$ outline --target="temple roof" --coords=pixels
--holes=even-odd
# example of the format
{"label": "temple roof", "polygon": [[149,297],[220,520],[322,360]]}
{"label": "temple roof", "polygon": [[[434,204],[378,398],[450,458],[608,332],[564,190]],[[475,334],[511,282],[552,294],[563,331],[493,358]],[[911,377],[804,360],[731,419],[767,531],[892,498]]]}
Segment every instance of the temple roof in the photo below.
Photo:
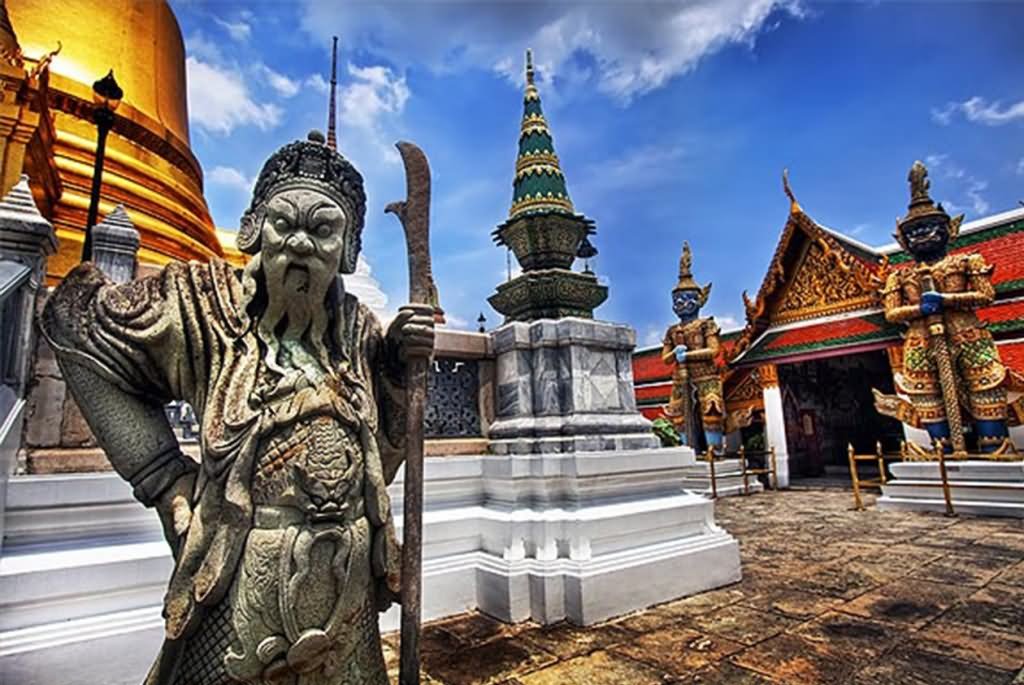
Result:
{"label": "temple roof", "polygon": [[797,361],[809,355],[817,357],[831,356],[872,347],[885,347],[900,338],[901,328],[886,321],[881,311],[871,311],[860,314],[829,317],[819,321],[805,322],[767,330],[732,362],[745,364],[771,362]]}
{"label": "temple roof", "polygon": [[531,50],[526,53],[526,85],[524,97],[524,110],[520,133],[512,204],[508,218],[513,219],[523,215],[555,212],[573,215],[574,209],[568,194],[564,175],[554,148],[551,132],[542,110],[540,96],[534,81],[534,74]]}
{"label": "temple roof", "polygon": [[[790,212],[766,274],[756,296],[751,299],[744,293],[747,322],[730,356],[730,363],[744,364],[779,359],[802,353],[823,352],[851,345],[897,339],[879,329],[863,340],[845,340],[820,322],[851,312],[882,313],[877,291],[887,271],[910,263],[909,255],[896,244],[872,247],[840,232],[819,224],[796,202],[787,183],[783,182],[790,201]],[[1004,317],[1005,298],[1024,293],[1024,209],[1017,209],[965,223],[951,245],[951,252],[978,252],[994,267],[993,280],[999,302],[978,312],[981,318],[1004,328],[1019,325],[1024,332],[1024,312],[1011,307],[1015,313],[997,321],[985,317]],[[774,332],[800,328],[806,349],[783,350],[783,342],[775,341]],[[999,337],[1000,328],[992,331]],[[793,338],[792,332],[783,341]]]}

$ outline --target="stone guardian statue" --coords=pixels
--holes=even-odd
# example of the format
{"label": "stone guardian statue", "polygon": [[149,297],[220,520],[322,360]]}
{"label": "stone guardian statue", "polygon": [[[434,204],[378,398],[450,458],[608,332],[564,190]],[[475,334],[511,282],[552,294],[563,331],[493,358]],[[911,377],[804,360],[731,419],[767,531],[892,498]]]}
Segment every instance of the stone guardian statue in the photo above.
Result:
{"label": "stone guardian statue", "polygon": [[720,330],[713,317],[699,318],[699,311],[707,301],[712,284],[701,287],[694,280],[692,274],[692,255],[689,244],[685,242],[679,264],[678,282],[672,292],[673,310],[680,322],[669,327],[663,340],[662,358],[665,363],[673,366],[673,386],[668,404],[663,412],[676,428],[684,445],[698,449],[698,430],[702,430],[707,446],[721,450],[724,432],[748,425],[751,419],[749,412],[730,421],[725,408],[722,376],[716,361],[720,348],[719,336]]}
{"label": "stone guardian statue", "polygon": [[[133,486],[137,499],[157,511],[176,562],[165,598],[166,640],[145,682],[149,685],[226,685],[230,683],[277,683],[293,685],[387,684],[376,616],[396,599],[399,590],[398,551],[387,489],[402,461],[405,440],[404,371],[408,358],[429,355],[433,345],[432,307],[403,307],[385,334],[372,312],[344,291],[341,275],[355,271],[365,213],[363,180],[355,168],[313,131],[307,140],[286,144],[264,163],[238,235],[239,248],[253,257],[242,271],[220,261],[169,264],[157,275],[116,286],[89,262],[74,269],[51,296],[42,317],[42,329],[56,352],[70,389],[116,471]],[[165,417],[163,404],[182,399],[193,407],[201,428],[201,462],[183,455]]]}
{"label": "stone guardian statue", "polygon": [[957,236],[963,215],[952,218],[930,198],[926,166],[917,160],[908,175],[912,199],[906,216],[897,222],[896,239],[914,260],[908,266],[890,271],[881,294],[886,320],[907,325],[903,346],[903,370],[896,387],[909,398],[910,402],[875,391],[876,407],[881,413],[926,430],[933,441],[942,444],[946,452],[965,453],[963,416],[973,422],[979,451],[988,452],[1008,449],[1008,388],[1018,389],[1023,381],[1003,365],[991,334],[977,317],[976,310],[993,302],[995,292],[991,282],[992,267],[977,253],[948,254],[949,241]]}

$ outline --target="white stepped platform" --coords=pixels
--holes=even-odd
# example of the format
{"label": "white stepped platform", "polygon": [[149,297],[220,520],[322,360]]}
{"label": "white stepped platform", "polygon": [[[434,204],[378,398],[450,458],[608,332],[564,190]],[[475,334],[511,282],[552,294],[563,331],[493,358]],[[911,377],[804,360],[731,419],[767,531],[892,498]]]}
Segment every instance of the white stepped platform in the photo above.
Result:
{"label": "white stepped platform", "polygon": [[[1024,461],[1003,462],[999,461],[969,460],[965,461],[947,461],[946,466],[954,509],[957,513],[1024,518]],[[882,488],[882,494],[877,501],[878,509],[898,511],[925,511],[946,512],[938,462],[903,462],[889,465],[894,478]]]}
{"label": "white stepped platform", "polygon": [[[742,467],[738,459],[725,459],[715,461],[716,487],[718,497],[725,497],[745,494],[742,475]],[[707,496],[712,494],[710,467],[707,461],[698,461],[683,468],[683,487]],[[761,492],[765,489],[756,475],[749,475],[749,493],[753,494]]]}
{"label": "white stepped platform", "polygon": [[[713,522],[713,501],[684,489],[682,469],[694,459],[688,448],[537,455],[445,457],[426,460],[423,614],[425,621],[477,608],[504,621],[535,620],[544,624],[565,619],[586,624],[740,580],[738,542]],[[154,513],[133,502],[129,487],[113,474],[13,477],[8,498],[7,536],[0,562],[0,681],[6,685],[112,685],[141,682],[163,636],[160,606],[172,563]],[[382,630],[398,629],[398,608],[381,616]],[[394,512],[401,514],[401,475],[391,488]]]}

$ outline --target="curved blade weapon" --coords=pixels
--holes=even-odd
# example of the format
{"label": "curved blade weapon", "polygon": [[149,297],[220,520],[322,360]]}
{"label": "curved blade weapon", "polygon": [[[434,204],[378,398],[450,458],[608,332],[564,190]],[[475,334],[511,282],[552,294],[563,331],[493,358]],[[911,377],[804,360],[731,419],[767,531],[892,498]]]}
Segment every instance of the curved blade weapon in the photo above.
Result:
{"label": "curved blade weapon", "polygon": [[[420,650],[422,538],[423,462],[424,414],[429,356],[416,356],[408,359],[405,378],[407,402],[401,585],[400,673],[400,685],[420,685]],[[422,150],[413,143],[401,141],[396,144],[404,164],[407,182],[407,198],[403,201],[391,203],[384,210],[396,215],[402,224],[406,237],[409,265],[409,302],[415,304],[430,304],[433,287],[429,247],[430,173],[428,161]]]}

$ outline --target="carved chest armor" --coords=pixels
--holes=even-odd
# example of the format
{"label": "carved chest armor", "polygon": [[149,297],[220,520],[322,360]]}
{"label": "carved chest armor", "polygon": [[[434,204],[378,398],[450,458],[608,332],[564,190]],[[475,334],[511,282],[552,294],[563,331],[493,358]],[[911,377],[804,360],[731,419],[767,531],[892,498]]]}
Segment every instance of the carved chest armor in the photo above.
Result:
{"label": "carved chest armor", "polygon": [[346,672],[365,663],[358,634],[367,616],[374,617],[371,598],[370,527],[364,512],[365,451],[361,435],[327,413],[305,417],[272,433],[260,443],[253,480],[254,526],[248,537],[235,589],[234,628],[243,649],[231,652],[226,662],[229,674],[244,681],[285,677],[290,673],[300,675],[299,683],[362,682],[359,674]]}

